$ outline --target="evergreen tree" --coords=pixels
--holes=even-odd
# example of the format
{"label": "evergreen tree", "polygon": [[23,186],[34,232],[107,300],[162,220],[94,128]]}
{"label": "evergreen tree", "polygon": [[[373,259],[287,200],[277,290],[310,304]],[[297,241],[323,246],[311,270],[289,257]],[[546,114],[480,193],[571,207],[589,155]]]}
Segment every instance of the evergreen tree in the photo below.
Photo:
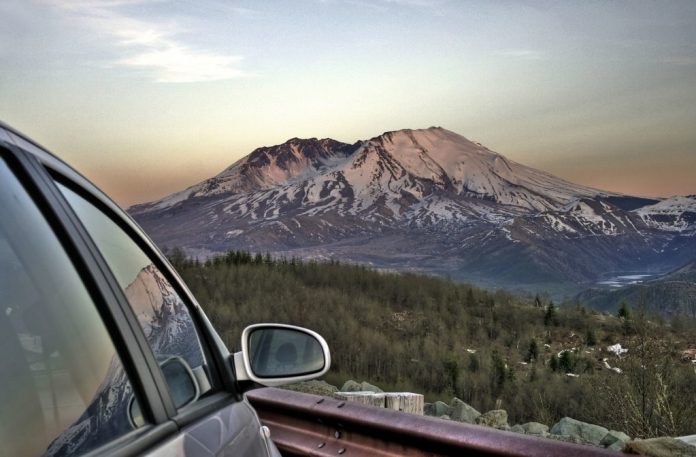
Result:
{"label": "evergreen tree", "polygon": [[508,378],[508,373],[507,366],[497,350],[494,349],[491,358],[492,365],[491,380],[491,389],[494,396],[498,396],[502,390],[505,383]]}
{"label": "evergreen tree", "polygon": [[529,345],[525,359],[525,361],[529,363],[530,362],[537,360],[539,356],[539,350],[537,342],[535,338],[532,338],[529,344]]}
{"label": "evergreen tree", "polygon": [[551,301],[548,306],[544,317],[544,325],[547,326],[552,325],[556,325],[557,323],[557,319],[555,307],[554,303]]}
{"label": "evergreen tree", "polygon": [[478,357],[474,354],[469,354],[469,359],[468,370],[473,373],[474,373],[478,372],[480,365]]}
{"label": "evergreen tree", "polygon": [[589,328],[588,328],[586,332],[586,336],[585,341],[586,339],[586,345],[591,346],[595,346],[597,343],[596,336],[593,329]]}
{"label": "evergreen tree", "polygon": [[562,371],[566,373],[570,373],[573,371],[574,365],[571,352],[569,351],[563,351],[558,361],[558,368]]}
{"label": "evergreen tree", "polygon": [[630,318],[630,310],[627,303],[624,301],[622,301],[621,305],[618,311],[617,315],[619,318],[628,319]]}
{"label": "evergreen tree", "polygon": [[559,364],[557,356],[554,353],[551,357],[549,364],[550,369],[554,372],[555,372],[558,370],[559,366]]}
{"label": "evergreen tree", "polygon": [[538,293],[537,293],[534,300],[534,306],[538,308],[540,308],[542,307],[542,303]]}

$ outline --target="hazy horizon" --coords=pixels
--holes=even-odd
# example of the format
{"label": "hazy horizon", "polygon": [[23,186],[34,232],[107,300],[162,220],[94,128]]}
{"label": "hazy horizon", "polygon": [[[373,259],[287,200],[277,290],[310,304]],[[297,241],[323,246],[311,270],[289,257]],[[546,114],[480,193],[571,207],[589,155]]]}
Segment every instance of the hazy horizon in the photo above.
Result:
{"label": "hazy horizon", "polygon": [[482,144],[512,160],[590,187],[636,196],[696,195],[696,2],[625,1],[560,4],[556,2],[420,0],[299,0],[295,2],[126,0],[10,1],[0,3],[3,26],[0,31],[0,119],[34,138],[77,168],[124,206],[156,199],[211,177],[260,146],[278,145],[293,137],[331,138],[348,143],[368,139],[387,131],[439,125]]}

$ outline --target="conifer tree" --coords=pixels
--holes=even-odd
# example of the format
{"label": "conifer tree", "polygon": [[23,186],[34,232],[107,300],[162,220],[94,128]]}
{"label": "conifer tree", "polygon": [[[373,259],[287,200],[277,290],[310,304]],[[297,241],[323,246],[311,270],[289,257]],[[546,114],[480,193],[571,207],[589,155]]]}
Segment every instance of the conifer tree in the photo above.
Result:
{"label": "conifer tree", "polygon": [[629,319],[630,317],[630,311],[628,305],[625,301],[622,301],[621,305],[618,311],[617,316],[620,318]]}
{"label": "conifer tree", "polygon": [[548,306],[544,317],[544,325],[547,326],[552,325],[556,325],[557,321],[555,306],[553,302],[551,301]]}
{"label": "conifer tree", "polygon": [[537,360],[539,356],[539,350],[538,345],[535,338],[532,338],[529,345],[527,353],[525,359],[525,361],[529,363],[530,362]]}

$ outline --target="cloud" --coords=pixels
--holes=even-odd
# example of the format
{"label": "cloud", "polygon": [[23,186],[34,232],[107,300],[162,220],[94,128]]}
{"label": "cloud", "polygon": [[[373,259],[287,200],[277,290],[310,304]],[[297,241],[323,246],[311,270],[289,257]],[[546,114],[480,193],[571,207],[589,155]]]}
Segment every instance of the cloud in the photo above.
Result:
{"label": "cloud", "polygon": [[91,29],[94,33],[109,36],[119,57],[113,59],[112,64],[118,66],[146,69],[156,82],[173,83],[184,83],[224,80],[240,77],[245,74],[237,67],[242,57],[223,54],[192,46],[182,41],[181,36],[184,31],[176,22],[157,22],[136,17],[122,12],[124,8],[132,6],[146,6],[158,0],[86,0],[67,2],[56,0],[48,0],[50,4],[70,18]]}
{"label": "cloud", "polygon": [[335,3],[337,1],[341,1],[346,4],[362,7],[364,7],[379,11],[389,11],[391,6],[402,7],[434,8],[441,6],[448,0],[319,0],[320,3],[325,4]]}
{"label": "cloud", "polygon": [[675,56],[673,57],[667,57],[660,60],[660,63],[663,63],[671,65],[680,66],[689,66],[696,65],[696,57],[692,56]]}
{"label": "cloud", "polygon": [[211,81],[235,78],[244,74],[234,66],[242,58],[218,55],[204,52],[196,51],[183,47],[169,45],[161,49],[155,49],[143,52],[117,62],[117,64],[134,67],[151,68],[157,71],[158,75],[155,81],[173,83]]}
{"label": "cloud", "polygon": [[382,3],[393,4],[403,6],[430,7],[440,6],[444,2],[441,0],[381,0]]}
{"label": "cloud", "polygon": [[550,57],[546,52],[538,50],[528,49],[510,49],[496,52],[495,54],[500,56],[513,58],[523,60],[546,60]]}

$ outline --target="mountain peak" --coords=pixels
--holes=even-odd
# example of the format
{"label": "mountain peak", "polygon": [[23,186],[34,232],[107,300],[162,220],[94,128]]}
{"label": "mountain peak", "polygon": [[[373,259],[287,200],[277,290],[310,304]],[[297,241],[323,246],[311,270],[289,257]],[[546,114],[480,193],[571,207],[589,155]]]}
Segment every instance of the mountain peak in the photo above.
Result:
{"label": "mountain peak", "polygon": [[391,201],[390,212],[395,215],[407,210],[412,201],[419,201],[430,196],[446,195],[492,201],[515,211],[541,211],[557,209],[580,197],[598,195],[599,191],[570,183],[543,172],[516,163],[482,145],[444,128],[435,126],[424,129],[405,129],[386,132],[379,136],[352,145],[327,138],[292,138],[279,145],[259,147],[217,175],[183,191],[151,204],[139,205],[136,211],[160,210],[175,205],[192,197],[208,197],[213,195],[247,193],[279,188],[294,183],[302,188],[302,194],[316,190],[320,194],[312,199],[331,194],[332,188],[346,188],[339,193],[345,196],[351,194],[359,208],[366,208],[381,199]]}

